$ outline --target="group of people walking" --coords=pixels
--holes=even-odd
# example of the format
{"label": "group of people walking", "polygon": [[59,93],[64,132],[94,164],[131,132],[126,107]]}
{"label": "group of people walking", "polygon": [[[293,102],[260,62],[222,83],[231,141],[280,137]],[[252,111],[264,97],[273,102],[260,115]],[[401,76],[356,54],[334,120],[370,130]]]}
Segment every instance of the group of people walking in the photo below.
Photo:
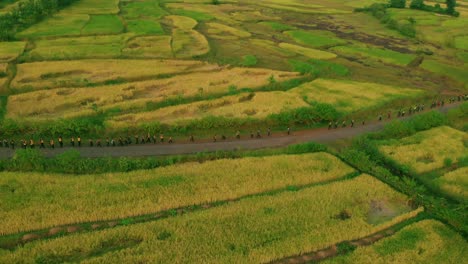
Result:
{"label": "group of people walking", "polygon": [[[69,138],[69,147],[80,147],[86,145],[90,147],[109,147],[145,144],[161,144],[167,142],[163,134],[155,134],[151,135],[149,133],[145,136],[135,135],[133,139],[129,136],[124,137],[120,137],[116,139],[107,137],[104,141],[100,139],[94,140],[89,138],[87,142],[82,142],[81,136]],[[42,138],[37,142],[32,138],[28,140],[21,140],[18,146],[24,149],[29,148],[50,148],[54,149],[56,146],[56,141],[53,139],[48,140],[47,142]],[[411,115],[425,110],[425,104],[417,104],[404,109],[400,108],[396,114],[397,117],[404,117],[406,114]],[[348,125],[347,119],[340,122],[337,120],[333,120],[328,122],[328,130],[335,129],[339,127],[346,128]],[[9,140],[5,139],[0,142],[1,147],[15,149],[17,146],[14,139]],[[468,94],[466,95],[459,95],[448,99],[449,103],[453,103],[463,101],[468,101]],[[444,107],[445,103],[445,100],[432,101],[430,108]],[[255,132],[250,130],[250,139],[258,138],[256,139],[262,138],[262,133],[260,129]],[[57,137],[57,147],[63,148],[65,144],[62,136]],[[241,139],[241,131],[236,131],[235,138],[239,140]],[[167,141],[168,145],[174,143],[173,137],[168,137]],[[386,116],[387,120],[392,118],[392,111],[388,111]],[[351,119],[348,126],[355,127],[355,119]],[[381,112],[378,117],[378,122],[383,121],[384,116]],[[272,136],[272,132],[269,127],[266,132],[267,137]],[[195,139],[194,136],[190,134],[189,141],[194,143]],[[218,135],[213,135],[213,142],[218,142]],[[291,129],[289,126],[286,131],[287,136],[291,134]],[[224,135],[220,135],[220,139],[225,140],[228,138]],[[362,120],[362,125],[365,125],[365,120]],[[404,111],[408,108],[408,112]]]}

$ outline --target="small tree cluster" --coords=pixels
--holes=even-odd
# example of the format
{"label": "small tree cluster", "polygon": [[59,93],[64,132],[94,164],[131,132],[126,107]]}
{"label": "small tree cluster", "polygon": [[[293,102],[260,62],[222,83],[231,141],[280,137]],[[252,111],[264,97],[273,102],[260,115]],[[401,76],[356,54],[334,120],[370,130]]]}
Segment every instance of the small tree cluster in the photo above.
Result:
{"label": "small tree cluster", "polygon": [[18,6],[16,7],[10,12],[1,16],[0,17],[0,40],[9,40],[13,39],[16,32],[34,24],[51,15],[58,11],[61,8],[65,7],[78,0],[29,0],[19,2]]}
{"label": "small tree cluster", "polygon": [[406,0],[390,0],[389,5],[390,7],[395,8],[405,8],[406,6]]}

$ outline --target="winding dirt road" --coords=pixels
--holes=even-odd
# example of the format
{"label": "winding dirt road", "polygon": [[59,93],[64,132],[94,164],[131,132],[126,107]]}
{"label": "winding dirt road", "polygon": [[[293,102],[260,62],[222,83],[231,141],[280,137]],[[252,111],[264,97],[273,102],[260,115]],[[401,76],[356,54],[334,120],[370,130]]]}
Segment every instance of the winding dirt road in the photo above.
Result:
{"label": "winding dirt road", "polygon": [[[324,128],[310,130],[296,131],[289,136],[284,133],[282,135],[276,134],[270,137],[264,137],[260,139],[247,139],[247,135],[244,135],[244,139],[213,142],[202,141],[193,143],[155,144],[133,145],[122,147],[89,147],[73,148],[80,152],[82,157],[134,157],[155,156],[185,154],[191,154],[201,152],[226,151],[233,150],[251,150],[256,149],[282,147],[294,144],[313,141],[319,143],[326,143],[344,139],[348,139],[366,133],[380,130],[389,120],[385,119],[384,121],[371,123],[364,125],[356,124],[354,128],[349,127],[329,130]],[[64,147],[65,148],[45,149],[41,150],[46,157],[52,157],[62,153],[72,148]],[[0,159],[11,158],[14,154],[14,150],[4,148],[0,148]],[[445,112],[459,105],[459,103],[437,108],[438,111]],[[406,119],[412,116],[407,116],[399,119]]]}

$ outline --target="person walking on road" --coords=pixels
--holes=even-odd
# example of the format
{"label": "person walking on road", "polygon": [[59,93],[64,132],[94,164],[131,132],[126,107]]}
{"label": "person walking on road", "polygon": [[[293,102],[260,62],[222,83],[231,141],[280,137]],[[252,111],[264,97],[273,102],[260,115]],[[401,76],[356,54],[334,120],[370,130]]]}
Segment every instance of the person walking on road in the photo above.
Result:
{"label": "person walking on road", "polygon": [[55,147],[55,143],[53,139],[51,139],[49,143],[50,148],[54,149]]}
{"label": "person walking on road", "polygon": [[81,147],[81,138],[79,135],[77,139],[78,147]]}
{"label": "person walking on road", "polygon": [[237,131],[236,133],[236,137],[239,141],[240,139],[240,131]]}
{"label": "person walking on road", "polygon": [[13,139],[10,141],[10,145],[11,149],[15,149],[15,141]]}
{"label": "person walking on road", "polygon": [[60,148],[63,148],[63,140],[62,136],[59,136],[58,139],[59,144]]}

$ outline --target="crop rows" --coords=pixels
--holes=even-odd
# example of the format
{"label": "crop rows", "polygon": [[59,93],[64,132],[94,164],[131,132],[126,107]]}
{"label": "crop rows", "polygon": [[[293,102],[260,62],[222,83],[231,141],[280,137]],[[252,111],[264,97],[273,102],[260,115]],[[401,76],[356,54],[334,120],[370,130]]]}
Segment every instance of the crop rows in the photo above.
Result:
{"label": "crop rows", "polygon": [[12,252],[0,252],[0,262],[9,263],[43,261],[65,262],[70,261],[83,261],[87,263],[144,262],[157,262],[172,263],[176,262],[199,263],[262,263],[289,256],[324,248],[342,241],[360,238],[384,229],[414,216],[422,209],[412,210],[408,206],[393,213],[393,216],[377,224],[372,224],[367,221],[369,214],[376,213],[375,202],[379,201],[385,204],[406,204],[406,197],[370,176],[363,175],[356,178],[301,190],[263,197],[254,197],[212,209],[157,221],[82,234],[78,234],[56,239],[33,242]]}
{"label": "crop rows", "polygon": [[247,158],[236,160],[220,160],[203,163],[190,163],[161,168],[153,170],[111,174],[70,176],[55,174],[2,173],[0,180],[2,199],[0,206],[0,217],[3,223],[0,227],[0,233],[6,234],[67,224],[129,217],[181,207],[234,199],[244,196],[285,188],[289,186],[300,186],[340,179],[355,171],[328,153],[317,153],[303,155],[285,155],[257,158]]}

